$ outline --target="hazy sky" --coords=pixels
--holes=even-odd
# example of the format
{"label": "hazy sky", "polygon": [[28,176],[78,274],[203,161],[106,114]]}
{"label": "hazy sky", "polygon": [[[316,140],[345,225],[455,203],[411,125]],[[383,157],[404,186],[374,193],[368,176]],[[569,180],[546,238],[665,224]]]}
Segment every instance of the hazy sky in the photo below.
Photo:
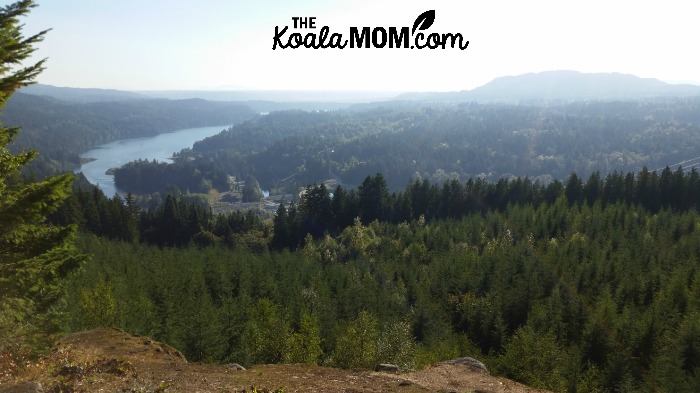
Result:
{"label": "hazy sky", "polygon": [[[223,89],[368,90],[399,91],[449,91],[475,88],[499,76],[564,69],[586,72],[620,72],[669,81],[700,82],[700,55],[697,51],[697,39],[700,35],[695,4],[688,0],[652,1],[589,0],[585,1],[543,0],[440,1],[386,0],[321,1],[232,0],[38,0],[39,4],[24,21],[27,35],[45,28],[53,28],[39,48],[37,57],[49,57],[48,67],[38,82],[60,86],[113,88],[129,90]],[[461,33],[470,43],[467,50],[353,49],[272,49],[275,26],[291,26],[286,38],[293,31],[292,16],[316,16],[317,29],[302,31],[319,33],[323,25],[349,39],[349,27],[412,27],[417,16],[429,9],[436,9],[436,18],[428,33]]]}

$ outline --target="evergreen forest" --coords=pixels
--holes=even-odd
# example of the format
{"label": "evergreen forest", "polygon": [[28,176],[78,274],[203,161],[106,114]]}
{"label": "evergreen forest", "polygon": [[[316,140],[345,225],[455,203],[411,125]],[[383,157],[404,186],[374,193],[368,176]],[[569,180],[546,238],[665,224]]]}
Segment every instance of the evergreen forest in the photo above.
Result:
{"label": "evergreen forest", "polygon": [[[586,176],[597,171],[604,177],[613,172],[639,172],[644,167],[657,171],[684,163],[687,168],[700,157],[700,98],[651,98],[646,100],[565,102],[557,105],[523,105],[490,103],[433,103],[389,102],[355,106],[348,109],[329,112],[284,111],[275,112],[240,123],[217,135],[208,138],[181,152],[180,157],[194,165],[215,165],[238,179],[253,175],[265,190],[294,193],[300,187],[329,180],[357,188],[368,175],[382,173],[391,191],[401,190],[409,179],[429,179],[433,184],[455,179],[462,181],[479,177],[495,183],[502,178],[526,177],[548,183],[554,180],[563,181],[573,172]],[[126,188],[132,183],[124,175]],[[138,187],[124,190],[139,193]]]}
{"label": "evergreen forest", "polygon": [[[299,363],[368,370],[380,363],[392,363],[407,371],[466,355],[483,361],[493,374],[557,392],[700,392],[700,172],[694,168],[700,146],[700,101],[697,97],[560,103],[555,105],[387,102],[334,111],[281,111],[259,116],[242,103],[153,100],[77,103],[13,93],[32,83],[45,67],[44,60],[25,65],[48,30],[25,37],[20,21],[36,4],[23,0],[0,8],[0,204],[0,361],[35,358],[50,348],[58,334],[111,326],[168,343],[184,353],[189,361],[244,364]],[[220,122],[236,125],[181,152],[173,165],[144,160],[127,164],[115,172],[118,183],[130,193],[106,197],[99,188],[80,183],[72,173],[80,152],[106,141]],[[210,205],[187,194],[232,188],[231,177],[246,179],[245,200],[260,200],[262,187],[274,194],[294,193],[293,202],[280,202],[272,219],[252,210],[215,213]],[[161,194],[145,205],[139,194]]]}
{"label": "evergreen forest", "polygon": [[48,97],[16,92],[8,101],[0,117],[3,123],[21,127],[22,131],[8,148],[13,154],[25,149],[32,149],[40,152],[23,172],[35,177],[42,177],[72,171],[81,165],[79,154],[103,144],[117,140],[153,136],[157,134],[181,129],[237,123],[255,116],[255,112],[246,105],[232,102],[213,102],[195,99],[186,100],[138,99],[81,103],[64,101]]}
{"label": "evergreen forest", "polygon": [[700,339],[700,272],[696,269],[700,246],[700,217],[697,212],[698,171],[667,168],[663,171],[589,176],[585,181],[572,173],[566,181],[544,185],[521,178],[490,183],[482,179],[431,185],[427,180],[410,182],[401,192],[389,193],[383,175],[368,176],[357,191],[336,187],[331,198],[324,185],[310,186],[298,204],[280,205],[273,222],[262,222],[254,212],[213,215],[207,207],[169,196],[161,207],[143,211],[131,199],[107,198],[97,189],[76,191],[50,219],[58,225],[74,223],[83,229],[78,247],[93,258],[68,280],[64,327],[70,331],[112,325],[173,344],[194,361],[258,363],[299,362],[349,368],[370,368],[380,362],[396,363],[406,371],[458,356],[482,358],[492,372],[535,386],[559,391],[600,392],[643,391],[694,392],[698,386]]}

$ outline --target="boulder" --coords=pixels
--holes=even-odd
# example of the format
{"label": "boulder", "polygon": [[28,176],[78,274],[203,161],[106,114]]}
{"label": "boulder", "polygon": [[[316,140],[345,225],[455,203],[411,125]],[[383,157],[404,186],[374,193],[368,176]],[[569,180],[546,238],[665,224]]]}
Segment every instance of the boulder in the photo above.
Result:
{"label": "boulder", "polygon": [[225,365],[228,369],[236,371],[245,371],[246,369],[244,367],[237,363],[230,363]]}
{"label": "boulder", "polygon": [[399,366],[391,364],[378,364],[375,368],[376,373],[377,372],[384,372],[398,374],[400,373],[400,370]]}
{"label": "boulder", "polygon": [[469,357],[458,358],[444,361],[437,364],[459,365],[463,365],[475,372],[480,372],[488,375],[489,371],[483,363],[473,358]]}

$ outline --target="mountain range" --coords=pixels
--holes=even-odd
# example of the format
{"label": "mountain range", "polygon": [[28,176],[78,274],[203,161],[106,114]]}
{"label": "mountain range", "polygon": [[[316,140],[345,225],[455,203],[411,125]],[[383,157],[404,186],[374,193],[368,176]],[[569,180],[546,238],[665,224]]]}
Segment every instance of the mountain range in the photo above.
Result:
{"label": "mountain range", "polygon": [[41,84],[34,84],[24,87],[20,90],[22,93],[40,96],[46,96],[65,101],[79,103],[84,103],[105,102],[152,98],[134,92],[111,89],[60,87],[51,85]]}
{"label": "mountain range", "polygon": [[60,87],[38,84],[25,87],[21,91],[28,94],[48,96],[65,101],[84,103],[159,98],[174,99],[197,98],[213,101],[235,101],[244,102],[260,112],[289,109],[318,110],[331,110],[359,103],[392,101],[444,102],[513,103],[546,104],[588,100],[600,101],[619,100],[632,100],[662,97],[679,97],[700,96],[700,86],[689,84],[672,84],[651,78],[641,78],[630,74],[612,73],[586,73],[561,70],[500,77],[475,89],[449,92],[410,92],[401,94],[376,92],[300,91],[245,91],[241,90],[161,91],[127,91],[108,89]]}
{"label": "mountain range", "polygon": [[450,92],[418,93],[408,93],[397,96],[398,100],[427,101],[537,103],[549,103],[594,100],[599,101],[641,99],[659,97],[683,97],[700,95],[700,86],[687,84],[669,84],[653,78],[641,78],[630,74],[612,73],[583,73],[575,71],[548,71],[537,73],[531,73],[515,76],[505,76],[497,78],[482,86],[469,90]]}

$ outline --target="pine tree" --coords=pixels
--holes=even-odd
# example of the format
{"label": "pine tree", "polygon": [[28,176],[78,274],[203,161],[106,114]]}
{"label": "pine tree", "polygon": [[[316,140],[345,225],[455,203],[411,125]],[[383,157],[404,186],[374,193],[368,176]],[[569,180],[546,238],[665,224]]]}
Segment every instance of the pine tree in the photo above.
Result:
{"label": "pine tree", "polygon": [[[18,154],[11,154],[8,147],[19,131],[19,127],[8,127],[0,125],[0,349],[13,344],[28,343],[55,328],[51,314],[53,306],[61,294],[61,279],[82,261],[70,242],[75,230],[74,226],[60,227],[51,226],[46,223],[46,216],[54,211],[70,195],[72,175],[68,174],[33,183],[24,181],[19,171],[28,164],[37,153],[33,151],[24,151]],[[30,84],[43,69],[45,59],[24,68],[21,63],[29,57],[35,49],[34,45],[42,40],[48,29],[27,38],[23,36],[19,17],[26,15],[35,5],[31,0],[23,0],[0,8],[0,108],[4,106],[11,95],[19,88]]]}

